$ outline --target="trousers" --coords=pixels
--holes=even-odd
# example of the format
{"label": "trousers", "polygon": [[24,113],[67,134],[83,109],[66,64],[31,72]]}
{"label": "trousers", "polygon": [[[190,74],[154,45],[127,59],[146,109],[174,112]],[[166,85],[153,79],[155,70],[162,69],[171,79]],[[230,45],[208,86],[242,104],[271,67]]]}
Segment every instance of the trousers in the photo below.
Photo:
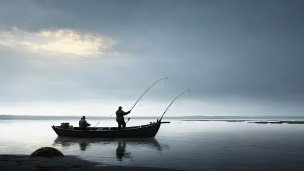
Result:
{"label": "trousers", "polygon": [[121,130],[121,126],[122,126],[124,130],[126,126],[125,120],[124,122],[124,118],[116,118],[116,120],[118,124],[118,130]]}

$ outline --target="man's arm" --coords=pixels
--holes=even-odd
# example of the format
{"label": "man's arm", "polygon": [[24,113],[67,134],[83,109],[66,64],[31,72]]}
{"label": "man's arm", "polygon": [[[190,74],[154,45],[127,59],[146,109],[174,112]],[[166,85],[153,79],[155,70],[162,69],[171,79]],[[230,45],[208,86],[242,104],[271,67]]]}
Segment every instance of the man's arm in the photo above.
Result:
{"label": "man's arm", "polygon": [[123,115],[126,115],[130,113],[132,111],[124,112],[123,110]]}
{"label": "man's arm", "polygon": [[85,119],[85,124],[86,126],[90,126],[90,125]]}

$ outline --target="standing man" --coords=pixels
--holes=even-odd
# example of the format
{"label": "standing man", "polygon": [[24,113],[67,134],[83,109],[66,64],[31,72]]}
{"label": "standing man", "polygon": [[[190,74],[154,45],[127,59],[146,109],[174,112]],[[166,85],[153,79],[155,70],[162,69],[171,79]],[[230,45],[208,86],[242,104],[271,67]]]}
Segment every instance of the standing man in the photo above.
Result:
{"label": "standing man", "polygon": [[81,130],[85,130],[88,126],[91,126],[91,124],[90,124],[85,120],[85,116],[83,116],[79,122],[79,127]]}
{"label": "standing man", "polygon": [[118,130],[121,130],[121,124],[123,127],[124,130],[126,126],[126,124],[124,119],[124,115],[126,115],[130,113],[132,111],[125,112],[123,111],[121,106],[119,106],[118,110],[116,112],[116,120],[118,124]]}

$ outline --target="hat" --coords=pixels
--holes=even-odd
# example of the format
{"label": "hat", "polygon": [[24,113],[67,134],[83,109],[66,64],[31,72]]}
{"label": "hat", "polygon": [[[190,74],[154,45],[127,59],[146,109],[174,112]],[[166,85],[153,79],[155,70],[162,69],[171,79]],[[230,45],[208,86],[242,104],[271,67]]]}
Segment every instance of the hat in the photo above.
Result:
{"label": "hat", "polygon": [[119,105],[119,109],[122,109],[121,105],[120,107]]}
{"label": "hat", "polygon": [[83,115],[81,119],[85,119],[85,115],[84,117]]}

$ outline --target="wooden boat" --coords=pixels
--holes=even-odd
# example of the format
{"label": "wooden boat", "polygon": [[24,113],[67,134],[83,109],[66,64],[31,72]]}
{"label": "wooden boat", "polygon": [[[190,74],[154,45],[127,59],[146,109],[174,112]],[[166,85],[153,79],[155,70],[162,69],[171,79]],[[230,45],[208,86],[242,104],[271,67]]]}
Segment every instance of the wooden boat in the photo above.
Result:
{"label": "wooden boat", "polygon": [[[190,91],[188,90],[187,90],[183,92],[172,101],[166,109],[160,119],[155,122],[145,125],[130,127],[126,127],[125,129],[119,130],[118,131],[118,127],[95,127],[84,130],[79,129],[79,127],[74,127],[73,129],[69,129],[68,123],[62,123],[61,126],[52,126],[53,129],[59,137],[74,137],[95,138],[136,138],[153,137],[156,135],[162,123],[171,123],[169,122],[163,122],[161,121],[164,115],[175,100],[184,93]],[[132,108],[131,111],[133,108],[139,100],[138,100]],[[145,94],[149,88],[151,88],[151,86],[146,90]],[[139,99],[144,95],[144,94],[143,94]],[[156,83],[157,82],[155,82],[152,86]]]}
{"label": "wooden boat", "polygon": [[99,127],[89,128],[85,130],[80,130],[79,127],[75,127],[72,129],[63,128],[62,126],[52,126],[53,129],[59,137],[74,137],[95,138],[133,138],[150,137],[154,137],[157,133],[162,123],[171,123],[169,122],[161,122],[161,120],[156,122],[145,125],[130,127],[126,127],[125,129],[119,130],[118,131],[118,127]]}

